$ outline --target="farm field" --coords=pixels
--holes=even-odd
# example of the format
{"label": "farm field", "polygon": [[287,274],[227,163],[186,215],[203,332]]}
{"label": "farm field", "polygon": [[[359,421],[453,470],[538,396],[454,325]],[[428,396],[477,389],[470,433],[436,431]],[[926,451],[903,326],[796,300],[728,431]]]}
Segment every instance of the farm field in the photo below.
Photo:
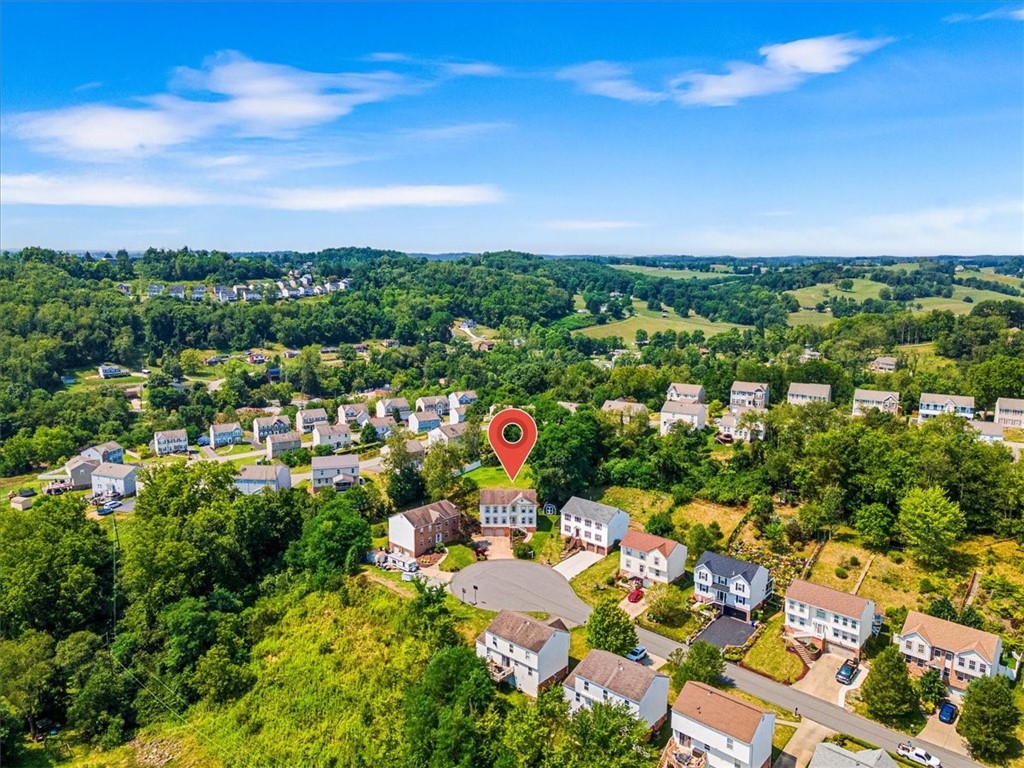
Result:
{"label": "farm field", "polygon": [[823,326],[833,322],[834,319],[830,311],[823,312],[809,311],[796,311],[788,314],[788,324],[791,326]]}
{"label": "farm field", "polygon": [[829,297],[840,297],[851,298],[862,301],[868,298],[878,298],[879,292],[885,284],[862,278],[857,278],[853,280],[854,285],[852,290],[848,291],[840,290],[832,283],[822,283],[788,292],[798,300],[801,306],[813,306]]}
{"label": "farm field", "polygon": [[[1021,299],[992,291],[969,288],[962,286],[954,286],[952,298],[934,297],[916,299],[914,303],[915,307],[920,306],[920,311],[929,311],[933,310],[950,311],[956,314],[968,314],[977,303],[990,300],[995,301],[1014,300],[1021,301]],[[968,295],[973,299],[973,304],[963,301]]]}
{"label": "farm field", "polygon": [[[996,274],[993,267],[985,267],[980,270],[980,277],[983,279],[1001,283],[1014,287],[1020,288],[1024,287],[1024,278],[1008,275]],[[976,274],[973,272],[967,272],[960,277]]]}
{"label": "farm field", "polygon": [[722,265],[715,265],[710,273],[687,269],[676,269],[624,264],[615,264],[612,268],[658,277],[664,277],[676,279],[692,279],[705,280],[718,278],[734,274],[731,269]]}
{"label": "farm field", "polygon": [[611,336],[621,336],[628,344],[632,345],[637,330],[644,329],[650,334],[660,331],[670,330],[691,333],[699,329],[708,337],[736,328],[744,327],[737,324],[711,321],[699,316],[693,315],[683,318],[669,310],[666,317],[662,317],[660,312],[647,309],[644,302],[634,301],[635,315],[623,320],[585,328],[579,332],[591,338]]}

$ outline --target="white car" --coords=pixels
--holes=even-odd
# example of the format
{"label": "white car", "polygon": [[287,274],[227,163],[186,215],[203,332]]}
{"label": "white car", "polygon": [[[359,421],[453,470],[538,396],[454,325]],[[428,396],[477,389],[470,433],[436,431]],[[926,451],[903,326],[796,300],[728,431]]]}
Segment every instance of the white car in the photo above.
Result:
{"label": "white car", "polygon": [[910,741],[897,744],[897,754],[907,759],[920,764],[929,768],[941,768],[941,762],[939,758],[932,755],[925,750],[919,747],[915,747]]}
{"label": "white car", "polygon": [[628,660],[638,662],[642,661],[643,659],[647,657],[648,653],[645,647],[641,645],[638,645],[627,653],[624,657]]}

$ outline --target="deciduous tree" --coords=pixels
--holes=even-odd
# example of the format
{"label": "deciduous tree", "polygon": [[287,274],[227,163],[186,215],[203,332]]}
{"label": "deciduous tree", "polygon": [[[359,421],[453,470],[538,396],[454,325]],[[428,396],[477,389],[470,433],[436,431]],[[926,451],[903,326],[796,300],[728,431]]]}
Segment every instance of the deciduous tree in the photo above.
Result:
{"label": "deciduous tree", "polygon": [[1012,737],[1022,716],[1020,710],[1015,706],[1012,689],[1007,680],[1001,676],[977,678],[970,683],[964,696],[961,714],[956,726],[956,731],[968,741],[972,752],[983,759],[997,761],[1004,757],[1014,748],[1016,739]]}
{"label": "deciduous tree", "polygon": [[889,645],[874,660],[863,686],[863,697],[872,716],[885,722],[912,714],[919,706],[919,697],[910,680],[906,665],[897,647]]}
{"label": "deciduous tree", "polygon": [[900,512],[898,525],[900,534],[918,560],[927,567],[938,568],[944,564],[965,530],[965,520],[958,504],[948,501],[940,487],[914,488],[900,502]]}
{"label": "deciduous tree", "polygon": [[608,651],[622,656],[637,645],[637,634],[634,624],[628,615],[619,607],[615,601],[610,600],[601,603],[593,610],[587,622],[587,637],[590,647]]}

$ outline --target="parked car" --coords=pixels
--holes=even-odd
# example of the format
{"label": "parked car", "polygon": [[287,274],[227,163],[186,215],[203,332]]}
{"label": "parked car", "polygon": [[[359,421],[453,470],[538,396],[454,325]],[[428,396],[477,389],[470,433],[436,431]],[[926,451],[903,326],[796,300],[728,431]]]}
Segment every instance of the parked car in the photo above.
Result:
{"label": "parked car", "polygon": [[197,438],[196,443],[199,446],[208,446],[210,443],[209,437],[204,435]]}
{"label": "parked car", "polygon": [[638,645],[627,653],[625,656],[628,660],[638,662],[642,661],[643,659],[647,657],[648,653],[645,647],[641,645]]}
{"label": "parked car", "polygon": [[627,600],[632,603],[637,603],[643,598],[645,593],[642,589],[637,588],[630,592],[627,597]]}
{"label": "parked car", "polygon": [[958,715],[958,707],[952,703],[947,701],[940,706],[938,713],[938,718],[941,723],[952,724],[956,719]]}
{"label": "parked car", "polygon": [[929,768],[941,768],[941,761],[936,757],[931,755],[925,750],[919,747],[915,747],[911,741],[899,743],[897,746],[897,754],[909,760],[920,764]]}
{"label": "parked car", "polygon": [[111,514],[115,511],[115,507],[107,505],[102,507],[97,510],[97,514],[101,516],[106,516]]}
{"label": "parked car", "polygon": [[836,674],[836,680],[843,685],[847,685],[851,684],[856,676],[859,666],[859,659],[846,659]]}

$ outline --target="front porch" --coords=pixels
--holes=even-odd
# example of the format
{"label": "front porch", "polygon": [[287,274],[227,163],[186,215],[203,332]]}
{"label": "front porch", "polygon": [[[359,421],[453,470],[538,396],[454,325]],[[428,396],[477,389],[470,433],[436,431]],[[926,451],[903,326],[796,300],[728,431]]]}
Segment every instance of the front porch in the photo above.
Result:
{"label": "front porch", "polygon": [[689,737],[683,737],[683,744],[678,741],[674,734],[663,750],[661,759],[659,763],[659,768],[706,768],[707,762],[707,753],[703,750],[694,746]]}

